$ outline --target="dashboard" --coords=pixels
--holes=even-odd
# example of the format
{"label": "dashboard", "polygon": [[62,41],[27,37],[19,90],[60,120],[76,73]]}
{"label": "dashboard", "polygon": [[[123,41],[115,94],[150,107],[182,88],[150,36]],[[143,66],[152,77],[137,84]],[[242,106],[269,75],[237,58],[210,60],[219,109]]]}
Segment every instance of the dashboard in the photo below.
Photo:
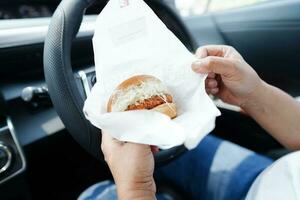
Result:
{"label": "dashboard", "polygon": [[11,6],[12,5],[2,6],[0,9],[0,20],[3,19],[13,19],[28,18],[47,17],[51,16],[55,9],[55,6],[53,5],[48,5],[30,4],[19,4],[21,5]]}
{"label": "dashboard", "polygon": [[[51,17],[56,8],[60,2],[60,0],[11,0],[9,1],[5,0],[1,0],[0,3],[0,20],[13,19],[37,18],[46,17]],[[87,10],[86,14],[90,15],[91,14],[96,14],[100,12],[104,1],[102,3],[100,2],[95,3],[94,5],[87,9]]]}
{"label": "dashboard", "polygon": [[[46,89],[41,91],[36,97],[35,91],[41,88],[46,88],[43,73],[43,45],[47,32],[51,17],[60,1],[56,0],[8,0],[10,1],[0,0],[0,187],[0,199],[24,199],[24,196],[29,195],[28,189],[18,193],[8,192],[7,188],[13,189],[25,187],[23,183],[18,186],[18,180],[24,180],[23,176],[25,169],[28,173],[27,160],[28,162],[28,151],[35,148],[42,140],[49,141],[49,138],[56,138],[67,133],[64,126],[53,107]],[[72,53],[73,58],[72,61],[75,77],[80,69],[89,67],[93,65],[92,39],[96,17],[95,13],[99,13],[106,3],[101,2],[88,9],[87,14],[84,18],[81,27],[73,44]],[[22,99],[23,91],[29,91],[29,95],[34,94],[29,102]],[[35,159],[38,155],[39,147],[29,154],[29,156]]]}

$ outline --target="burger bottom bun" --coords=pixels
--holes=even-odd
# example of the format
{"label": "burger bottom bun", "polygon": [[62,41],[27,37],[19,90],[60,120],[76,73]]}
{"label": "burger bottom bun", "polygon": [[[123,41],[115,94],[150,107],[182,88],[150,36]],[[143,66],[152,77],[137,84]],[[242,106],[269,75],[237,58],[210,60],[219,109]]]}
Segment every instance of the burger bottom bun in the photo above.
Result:
{"label": "burger bottom bun", "polygon": [[168,116],[172,119],[176,117],[177,116],[176,105],[173,103],[165,103],[163,104],[162,104],[153,108],[154,109],[150,109],[161,113],[162,113]]}

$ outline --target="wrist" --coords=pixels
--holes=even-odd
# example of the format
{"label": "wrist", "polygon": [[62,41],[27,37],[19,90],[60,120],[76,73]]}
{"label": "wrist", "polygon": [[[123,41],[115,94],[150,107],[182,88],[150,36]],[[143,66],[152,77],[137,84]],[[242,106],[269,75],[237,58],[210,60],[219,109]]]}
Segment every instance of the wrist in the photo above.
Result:
{"label": "wrist", "polygon": [[245,99],[241,104],[240,106],[246,113],[251,114],[252,111],[263,110],[263,106],[265,103],[266,99],[269,99],[266,97],[268,94],[268,90],[269,92],[270,88],[268,84],[262,80],[260,80],[260,84],[257,85],[251,93],[249,93]]}
{"label": "wrist", "polygon": [[121,200],[156,200],[156,196],[155,192],[146,190],[137,190],[133,191],[125,191],[119,192],[118,190],[118,199]]}
{"label": "wrist", "polygon": [[136,182],[133,181],[127,182],[116,183],[117,188],[118,196],[120,200],[151,200],[156,199],[156,195],[155,197],[156,191],[156,186],[153,177],[152,177],[148,180]]}

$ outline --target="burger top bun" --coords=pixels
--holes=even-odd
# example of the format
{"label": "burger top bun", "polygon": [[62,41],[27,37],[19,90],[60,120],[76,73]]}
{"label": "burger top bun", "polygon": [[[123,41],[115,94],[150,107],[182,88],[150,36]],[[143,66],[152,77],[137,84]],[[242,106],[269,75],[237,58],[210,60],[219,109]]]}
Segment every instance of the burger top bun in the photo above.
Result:
{"label": "burger top bun", "polygon": [[128,89],[132,86],[136,86],[139,85],[144,82],[153,81],[158,82],[160,83],[161,81],[157,78],[153,76],[147,75],[138,75],[134,76],[122,82],[116,89],[117,90],[124,90]]}
{"label": "burger top bun", "polygon": [[[170,96],[169,92],[164,84],[158,79],[152,76],[148,75],[138,75],[130,78],[122,82],[116,89],[111,96],[108,102],[107,107],[107,112],[115,112],[126,111],[129,105],[134,105],[138,102],[142,102],[146,100],[151,103],[151,97],[156,96],[161,97],[165,102],[153,108],[153,109],[157,111],[165,114],[173,118],[176,116],[176,109],[175,105],[172,101],[170,102],[164,100],[168,94]],[[172,96],[171,99],[172,100]]]}

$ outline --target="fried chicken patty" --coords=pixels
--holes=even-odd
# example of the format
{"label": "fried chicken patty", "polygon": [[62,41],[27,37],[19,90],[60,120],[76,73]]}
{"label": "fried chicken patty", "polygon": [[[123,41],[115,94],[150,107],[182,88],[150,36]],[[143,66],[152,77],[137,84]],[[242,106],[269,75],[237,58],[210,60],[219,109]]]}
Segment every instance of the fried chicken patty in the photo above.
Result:
{"label": "fried chicken patty", "polygon": [[171,95],[166,94],[165,97],[165,99],[162,97],[158,95],[153,96],[150,98],[144,100],[140,102],[139,101],[135,104],[129,105],[126,110],[126,111],[130,110],[134,110],[147,109],[149,110],[164,103],[169,102],[167,103],[172,103],[173,100]]}

